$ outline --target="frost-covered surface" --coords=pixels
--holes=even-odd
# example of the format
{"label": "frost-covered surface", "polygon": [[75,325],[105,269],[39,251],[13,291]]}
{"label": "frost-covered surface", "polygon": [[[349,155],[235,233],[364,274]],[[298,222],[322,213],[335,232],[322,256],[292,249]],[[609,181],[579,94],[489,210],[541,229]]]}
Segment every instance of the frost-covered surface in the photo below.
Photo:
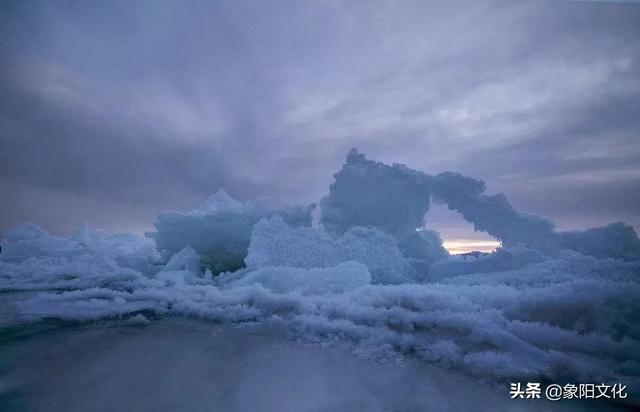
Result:
{"label": "frost-covered surface", "polygon": [[108,235],[103,232],[86,228],[69,237],[54,236],[34,225],[29,224],[6,232],[7,241],[3,245],[0,257],[0,291],[63,289],[80,289],[99,286],[115,287],[141,277],[143,273],[151,273],[155,265],[160,263],[160,257],[152,241],[132,235]]}
{"label": "frost-covered surface", "polygon": [[[622,223],[582,232],[558,233],[547,220],[516,212],[503,196],[486,196],[483,183],[454,174],[428,175],[399,165],[385,166],[352,151],[323,205],[321,227],[310,227],[309,208],[265,209],[253,203],[241,203],[219,193],[200,211],[160,215],[153,239],[111,235],[86,229],[71,237],[55,237],[31,225],[8,233],[0,260],[0,287],[3,291],[42,290],[17,302],[13,323],[49,318],[87,320],[143,313],[186,315],[225,322],[262,322],[283,325],[309,341],[348,341],[361,355],[379,358],[405,356],[466,371],[472,375],[492,379],[549,379],[554,381],[623,382],[638,389],[640,372],[640,247],[635,231]],[[430,196],[436,196],[475,224],[503,240],[505,247],[490,255],[465,258],[450,256],[442,249],[438,235],[427,230],[416,231],[422,224],[421,214],[429,208]],[[245,257],[242,268],[214,277],[209,269],[221,250],[231,250]]]}
{"label": "frost-covered surface", "polygon": [[330,233],[343,233],[354,226],[377,227],[397,237],[402,238],[410,235],[420,226],[424,215],[429,209],[429,196],[430,190],[427,180],[427,176],[420,172],[410,170],[403,165],[395,164],[391,166],[368,160],[354,149],[348,154],[346,164],[335,176],[335,181],[330,187],[330,194],[321,200],[322,215],[321,222]]}
{"label": "frost-covered surface", "polygon": [[267,266],[278,266],[302,268],[331,267],[345,261],[359,261],[371,271],[374,283],[385,284],[406,282],[414,275],[410,263],[400,250],[396,240],[391,236],[375,228],[353,227],[343,234],[334,239],[322,231],[309,227],[291,227],[278,217],[267,220],[263,220],[254,227],[246,263],[249,269]]}
{"label": "frost-covered surface", "polygon": [[102,322],[98,324],[62,326],[55,322],[23,328],[13,334],[14,339],[4,344],[0,370],[9,372],[9,376],[0,374],[0,411],[75,412],[100,411],[147,412],[170,411],[244,411],[278,412],[361,411],[374,412],[397,411],[435,411],[444,412],[467,411],[489,412],[500,411],[609,411],[610,402],[587,401],[551,402],[543,400],[510,400],[508,384],[484,384],[460,371],[438,368],[420,361],[406,358],[399,362],[380,362],[354,357],[346,345],[335,344],[330,347],[306,344],[290,338],[285,331],[263,325],[241,328],[231,328],[204,321],[174,318],[150,322],[139,315],[129,321]]}
{"label": "frost-covered surface", "polygon": [[242,203],[230,197],[224,190],[220,190],[205,201],[203,205],[196,210],[184,213],[178,212],[161,212],[155,225],[156,231],[149,233],[149,237],[155,240],[158,250],[168,257],[188,246],[201,255],[203,262],[210,264],[216,273],[226,270],[237,269],[242,266],[242,260],[246,255],[253,227],[260,219],[278,215],[289,223],[295,225],[311,225],[311,212],[315,205],[304,207],[289,207],[281,209],[270,208],[264,201]]}

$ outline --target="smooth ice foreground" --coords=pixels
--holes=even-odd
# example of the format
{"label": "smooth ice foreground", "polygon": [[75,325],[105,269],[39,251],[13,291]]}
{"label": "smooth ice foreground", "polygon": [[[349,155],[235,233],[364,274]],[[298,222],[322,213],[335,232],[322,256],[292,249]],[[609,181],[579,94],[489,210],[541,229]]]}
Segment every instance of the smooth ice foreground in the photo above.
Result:
{"label": "smooth ice foreground", "polygon": [[607,402],[573,402],[569,405],[540,400],[510,401],[506,384],[497,388],[484,385],[463,373],[434,367],[414,359],[384,363],[353,357],[348,346],[337,344],[327,348],[293,341],[284,330],[267,326],[235,329],[208,322],[174,318],[145,324],[133,319],[129,322],[107,322],[89,325],[63,327],[50,322],[11,333],[10,343],[4,345],[4,357],[0,358],[0,370],[14,370],[9,379],[0,379],[0,411],[84,412],[234,411],[367,412],[398,411],[518,411],[563,410],[599,412],[613,410]]}
{"label": "smooth ice foreground", "polygon": [[[389,166],[368,159],[353,150],[321,203],[320,225],[311,225],[314,205],[276,209],[261,201],[242,203],[219,191],[196,211],[161,213],[154,232],[143,238],[131,235],[111,235],[86,228],[71,237],[55,237],[31,224],[7,233],[0,260],[0,289],[9,294],[0,317],[6,326],[45,319],[88,320],[117,317],[152,317],[160,315],[181,315],[232,323],[257,323],[283,326],[307,342],[345,342],[363,357],[382,359],[408,358],[465,371],[475,377],[498,381],[514,379],[547,380],[558,382],[624,382],[634,392],[640,384],[640,241],[631,226],[620,223],[579,232],[557,232],[549,220],[515,211],[504,195],[486,195],[484,183],[455,173],[430,175],[396,164]],[[504,246],[493,254],[470,257],[451,256],[443,249],[439,235],[422,226],[431,201],[443,202],[477,227],[500,240]]]}

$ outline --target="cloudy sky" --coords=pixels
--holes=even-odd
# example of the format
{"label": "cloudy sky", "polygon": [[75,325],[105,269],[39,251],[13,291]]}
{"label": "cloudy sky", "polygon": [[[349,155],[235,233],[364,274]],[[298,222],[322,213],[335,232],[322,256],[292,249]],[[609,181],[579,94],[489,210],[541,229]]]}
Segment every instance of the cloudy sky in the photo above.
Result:
{"label": "cloudy sky", "polygon": [[[221,187],[242,200],[266,195],[278,202],[313,202],[323,195],[350,148],[356,147],[372,159],[403,163],[426,172],[457,171],[485,180],[491,192],[504,192],[517,208],[550,217],[563,229],[585,228],[623,219],[640,229],[640,3],[592,1],[351,1],[134,1],[130,2],[2,1],[0,12],[0,231],[29,220],[55,232],[67,232],[84,223],[114,231],[144,231],[160,210],[191,208]],[[427,221],[442,230],[445,238],[460,238],[459,221],[439,211]]]}

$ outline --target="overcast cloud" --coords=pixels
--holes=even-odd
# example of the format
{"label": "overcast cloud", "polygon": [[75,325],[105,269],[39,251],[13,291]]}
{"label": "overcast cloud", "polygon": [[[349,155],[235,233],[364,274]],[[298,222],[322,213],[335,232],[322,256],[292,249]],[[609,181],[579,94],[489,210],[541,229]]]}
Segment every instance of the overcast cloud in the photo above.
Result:
{"label": "overcast cloud", "polygon": [[[432,173],[453,170],[485,180],[491,192],[504,192],[518,208],[550,217],[562,228],[584,228],[622,219],[640,229],[640,4],[628,2],[550,1],[504,1],[425,2],[393,1],[317,1],[123,2],[7,1],[0,4],[0,174],[0,231],[28,220],[58,232],[70,231],[83,223],[116,231],[144,231],[160,210],[190,208],[221,187],[242,200],[266,195],[278,202],[315,202],[323,195],[350,148],[356,147],[373,159],[400,163]],[[459,236],[453,229],[447,233],[449,215],[443,214],[443,237]]]}

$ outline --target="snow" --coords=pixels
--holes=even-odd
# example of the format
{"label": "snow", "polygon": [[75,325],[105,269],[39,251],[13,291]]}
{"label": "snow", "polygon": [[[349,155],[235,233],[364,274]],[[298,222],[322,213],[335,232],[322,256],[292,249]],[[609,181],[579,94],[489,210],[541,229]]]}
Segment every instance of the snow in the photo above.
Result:
{"label": "snow", "polygon": [[411,266],[400,250],[394,238],[375,228],[354,227],[335,239],[322,231],[309,227],[291,227],[278,217],[258,222],[252,234],[249,252],[245,261],[249,269],[265,266],[289,266],[302,268],[325,267],[334,266],[338,263],[353,260],[363,263],[371,272],[374,283],[400,283],[408,281],[413,272]]}
{"label": "snow", "polygon": [[194,249],[215,274],[225,271],[240,269],[243,265],[243,260],[246,255],[253,227],[260,219],[277,215],[293,225],[311,225],[311,212],[316,205],[292,207],[277,209],[271,208],[264,202],[249,202],[243,203],[231,198],[225,191],[221,190],[206,200],[202,206],[191,212],[161,212],[155,225],[156,231],[147,234],[150,238],[154,239],[158,249],[165,256],[170,256],[188,246]]}
{"label": "snow", "polygon": [[559,234],[559,241],[562,246],[579,252],[585,254],[602,258],[607,257],[615,257],[629,260],[640,259],[640,242],[632,226],[619,222],[602,227],[589,229],[584,231],[564,232]]}
{"label": "snow", "polygon": [[302,269],[303,268],[270,266],[260,268],[250,272],[245,276],[232,284],[232,287],[260,285],[275,293],[298,293],[305,295],[338,294],[353,290],[371,283],[371,275],[366,266],[356,261],[347,261],[338,264],[334,267]]}
{"label": "snow", "polygon": [[68,237],[53,236],[34,225],[27,225],[7,232],[0,259],[0,291],[63,289],[78,289],[99,286],[110,286],[115,287],[121,282],[127,282],[152,272],[161,259],[152,241],[133,235],[109,235],[102,231],[85,228]]}
{"label": "snow", "polygon": [[484,231],[501,241],[503,245],[508,246],[519,244],[548,250],[553,247],[554,227],[553,223],[543,218],[516,211],[503,194],[489,195],[484,194],[486,188],[483,182],[456,173],[447,172],[431,177],[430,181],[435,198],[445,203],[450,209],[458,212],[479,231]]}
{"label": "snow", "polygon": [[321,222],[328,232],[340,234],[355,226],[376,227],[401,239],[412,234],[421,224],[424,214],[429,210],[429,186],[425,183],[426,175],[412,171],[401,165],[388,166],[381,163],[368,160],[354,149],[348,154],[347,161],[341,171],[335,175],[335,181],[330,187],[329,195],[321,199]]}
{"label": "snow", "polygon": [[[38,291],[30,294],[16,294],[10,314],[13,325],[47,319],[83,320],[131,317],[134,323],[163,314],[195,317],[223,322],[279,325],[305,341],[324,343],[344,342],[363,358],[409,357],[428,364],[457,369],[484,379],[546,379],[557,381],[623,382],[636,389],[640,383],[640,242],[632,228],[621,223],[580,232],[557,232],[548,220],[516,211],[503,195],[486,195],[483,182],[448,172],[433,176],[398,165],[385,166],[352,151],[322,204],[320,227],[311,227],[311,207],[272,208],[261,202],[240,202],[220,191],[195,211],[162,213],[156,223],[156,230],[148,239],[130,235],[113,235],[86,228],[69,237],[54,236],[31,224],[7,233],[0,260],[0,288],[3,292]],[[474,224],[501,240],[504,246],[492,254],[466,257],[451,256],[444,250],[438,234],[423,227],[423,214],[428,210],[432,197],[444,202]]]}

